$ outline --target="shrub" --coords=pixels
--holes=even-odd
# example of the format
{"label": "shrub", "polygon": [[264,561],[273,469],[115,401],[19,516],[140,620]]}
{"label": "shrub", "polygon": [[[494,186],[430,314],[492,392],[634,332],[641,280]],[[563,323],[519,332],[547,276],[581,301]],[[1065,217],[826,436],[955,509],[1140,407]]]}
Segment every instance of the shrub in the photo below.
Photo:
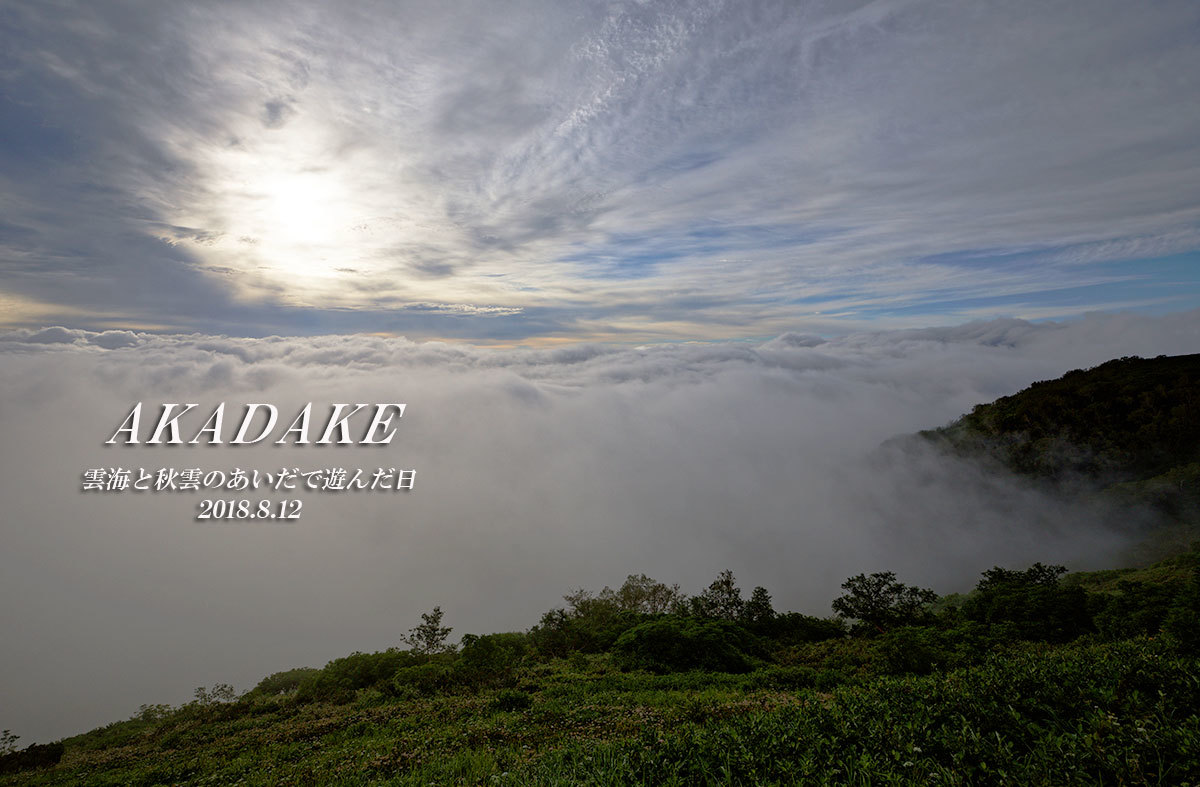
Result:
{"label": "shrub", "polygon": [[264,678],[251,690],[250,694],[256,696],[272,696],[291,693],[297,691],[302,683],[307,679],[317,674],[320,670],[306,667],[293,669],[274,673]]}
{"label": "shrub", "polygon": [[1118,593],[1108,598],[1095,617],[1096,629],[1104,639],[1117,640],[1144,635],[1153,635],[1158,633],[1171,608],[1179,589],[1173,585],[1122,580],[1118,582]]}
{"label": "shrub", "polygon": [[0,756],[0,773],[11,773],[23,770],[54,766],[61,760],[64,752],[64,744],[59,742],[48,744],[33,744],[23,750],[11,752]]}
{"label": "shrub", "polygon": [[528,632],[528,642],[540,655],[552,657],[567,657],[571,652],[599,653],[610,649],[623,633],[646,620],[648,616],[640,613],[619,610],[615,606],[598,603],[582,603],[576,611],[557,609],[545,613],[538,624]]}
{"label": "shrub", "polygon": [[760,652],[754,637],[738,625],[726,621],[676,617],[671,616],[641,624],[622,634],[615,644],[613,650],[617,665],[623,669],[643,669],[660,673],[697,669],[722,672],[745,672],[750,670],[752,656]]}
{"label": "shrub", "polygon": [[874,644],[875,655],[881,672],[889,674],[928,674],[944,662],[945,656],[935,630],[927,627],[902,627],[888,632],[877,639]]}
{"label": "shrub", "polygon": [[454,686],[456,682],[455,671],[444,663],[433,662],[398,669],[388,684],[382,687],[391,695],[401,697],[412,694],[427,696],[443,692]]}
{"label": "shrub", "polygon": [[9,730],[5,729],[0,735],[0,756],[9,754],[18,750],[16,743],[20,736],[15,735]]}
{"label": "shrub", "polygon": [[756,635],[773,640],[781,645],[792,645],[801,643],[822,641],[842,638],[847,634],[844,620],[837,618],[819,618],[794,612],[788,612],[774,615],[768,619],[754,624],[750,628]]}
{"label": "shrub", "polygon": [[1170,609],[1163,623],[1163,630],[1181,652],[1194,656],[1200,655],[1200,578],[1193,578],[1179,595]]}
{"label": "shrub", "polygon": [[234,687],[230,684],[219,683],[214,685],[211,690],[203,686],[197,687],[194,691],[194,703],[201,706],[209,706],[224,703],[232,702],[236,697]]}
{"label": "shrub", "polygon": [[357,652],[349,656],[333,660],[322,669],[302,680],[296,692],[296,700],[300,702],[327,701],[342,703],[351,701],[355,691],[386,682],[402,668],[425,663],[428,657],[396,649],[369,654]]}
{"label": "shrub", "polygon": [[719,707],[716,701],[710,697],[701,695],[691,694],[684,699],[679,706],[680,716],[686,720],[698,724],[702,724],[718,716]]}
{"label": "shrub", "polygon": [[813,687],[816,683],[817,671],[811,667],[802,665],[796,666],[773,666],[758,670],[751,675],[752,685],[757,688],[788,690],[794,690]]}
{"label": "shrub", "polygon": [[1091,630],[1092,624],[1086,592],[1079,586],[1063,586],[1058,579],[1067,570],[1060,566],[1045,566],[1038,563],[1024,571],[1013,571],[997,567],[986,571],[977,587],[977,592],[964,603],[961,611],[967,619],[990,625],[996,634],[1005,638],[1053,642],[1067,642]]}
{"label": "shrub", "polygon": [[545,784],[916,785],[1195,785],[1200,768],[1196,708],[1200,706],[1200,684],[1196,680],[1194,661],[1171,656],[1155,643],[1131,641],[1115,645],[1048,647],[1037,644],[987,656],[981,665],[922,677],[878,678],[865,686],[839,688],[817,702],[789,704],[763,712],[732,715],[721,723],[682,725],[665,733],[650,726],[637,738],[605,745],[578,746],[551,753],[514,774],[511,784]]}
{"label": "shrub", "polygon": [[981,662],[989,653],[994,643],[987,626],[968,621],[953,628],[941,629],[930,627],[905,627],[893,630],[872,641],[872,655],[876,672],[893,675],[909,674],[924,675],[939,669],[955,668]]}
{"label": "shrub", "polygon": [[827,692],[850,682],[850,678],[841,670],[833,668],[827,668],[818,672],[815,676],[813,686],[817,690]]}
{"label": "shrub", "polygon": [[455,666],[464,681],[478,684],[502,681],[511,677],[515,669],[525,656],[529,649],[527,635],[520,633],[500,633],[484,636],[466,635],[463,639],[463,647],[460,659]]}
{"label": "shrub", "polygon": [[510,712],[524,710],[530,708],[533,703],[532,697],[526,692],[513,689],[503,689],[498,692],[488,705],[494,711]]}

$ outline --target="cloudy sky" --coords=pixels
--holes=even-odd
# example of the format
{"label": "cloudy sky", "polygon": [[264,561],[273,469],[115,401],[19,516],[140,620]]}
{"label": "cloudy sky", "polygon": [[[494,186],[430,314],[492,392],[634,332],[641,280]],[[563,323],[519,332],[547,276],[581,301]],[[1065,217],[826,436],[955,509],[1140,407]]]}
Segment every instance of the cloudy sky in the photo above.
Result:
{"label": "cloudy sky", "polygon": [[[459,634],[526,629],[574,587],[600,588],[641,572],[697,593],[726,567],[749,589],[764,584],[781,608],[824,615],[847,575],[886,569],[943,593],[967,589],[987,567],[1055,560],[1076,568],[1111,566],[1127,553],[1130,527],[948,459],[884,446],[888,438],[947,423],[974,405],[1112,357],[1200,352],[1200,5],[1189,2],[572,2],[186,3],[29,1],[0,4],[0,695],[0,728],[40,742],[127,717],[143,703],[188,701],[195,686],[229,681],[242,691],[273,671],[392,646],[436,604]],[[407,403],[388,447],[105,446],[136,401],[153,414],[161,403],[275,404],[288,420],[304,402]],[[303,517],[289,522],[197,522],[198,494],[82,492],[89,468],[416,468],[412,494],[301,494]]]}
{"label": "cloudy sky", "polygon": [[720,339],[952,323],[988,317],[1059,318],[1094,310],[1188,308],[1200,302],[1200,6],[1190,0],[1130,4],[1119,0],[992,2],[928,1],[447,2],[249,3],[58,2],[5,2],[0,24],[0,319],[11,327],[63,326],[258,336],[358,332],[503,343]]}

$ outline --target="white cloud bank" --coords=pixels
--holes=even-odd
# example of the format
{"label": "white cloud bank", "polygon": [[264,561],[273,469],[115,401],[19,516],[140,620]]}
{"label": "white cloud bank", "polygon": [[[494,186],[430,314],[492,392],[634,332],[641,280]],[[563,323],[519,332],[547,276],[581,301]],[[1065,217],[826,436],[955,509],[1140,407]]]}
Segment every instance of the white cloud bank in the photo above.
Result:
{"label": "white cloud bank", "polygon": [[[887,569],[944,593],[968,587],[991,564],[1057,560],[1080,568],[1110,560],[1123,543],[1090,518],[929,457],[904,463],[875,451],[892,436],[946,423],[975,404],[1116,356],[1188,353],[1200,349],[1200,311],[1157,317],[1097,314],[1069,324],[998,321],[949,328],[852,335],[835,341],[789,333],[764,343],[662,345],[640,348],[592,345],[513,351],[360,336],[251,339],[51,329],[0,334],[0,501],[0,675],[0,724],[31,740],[45,740],[129,715],[142,702],[181,702],[195,685],[226,681],[245,689],[270,672],[391,645],[433,605],[441,605],[456,634],[528,628],[571,587],[599,587],[642,572],[697,592],[723,568],[732,568],[745,588],[762,583],[781,607],[825,615],[842,579],[857,572]],[[103,443],[136,402],[275,403],[285,415],[304,402],[407,402],[397,436],[387,448],[104,447]],[[289,524],[252,522],[194,522],[198,495],[81,493],[81,474],[87,467],[417,467],[412,494],[304,495],[303,517]]]}

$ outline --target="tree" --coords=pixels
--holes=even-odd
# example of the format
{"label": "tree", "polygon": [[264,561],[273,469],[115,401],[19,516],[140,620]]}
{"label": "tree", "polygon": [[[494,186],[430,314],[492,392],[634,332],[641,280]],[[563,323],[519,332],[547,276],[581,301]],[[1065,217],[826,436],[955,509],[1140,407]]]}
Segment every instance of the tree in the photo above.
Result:
{"label": "tree", "polygon": [[616,665],[623,669],[644,669],[661,673],[699,669],[709,671],[732,672],[746,672],[752,668],[754,656],[761,655],[756,639],[739,625],[725,620],[706,620],[668,616],[647,621],[623,633],[612,648]]}
{"label": "tree", "polygon": [[218,683],[210,690],[203,686],[197,687],[194,692],[194,697],[197,704],[206,706],[226,702],[232,702],[236,697],[235,689],[231,684]]}
{"label": "tree", "polygon": [[631,575],[617,592],[606,586],[598,595],[581,588],[564,595],[568,608],[553,609],[544,614],[539,623],[529,631],[530,641],[536,651],[548,655],[565,656],[574,651],[599,652],[607,650],[623,632],[641,622],[646,615],[659,614],[677,595],[677,587],[667,586],[643,576]]}
{"label": "tree", "polygon": [[1087,593],[1079,586],[1063,586],[1059,580],[1066,570],[1063,566],[1036,564],[1023,571],[995,567],[984,572],[975,592],[963,604],[962,613],[969,620],[987,624],[993,627],[993,633],[1005,638],[1057,642],[1066,642],[1092,629],[1093,624],[1088,607]]}
{"label": "tree", "polygon": [[997,566],[983,572],[983,578],[978,584],[976,589],[981,592],[993,590],[1006,586],[1021,586],[1028,587],[1037,586],[1054,587],[1058,585],[1061,577],[1067,573],[1067,569],[1060,565],[1053,565],[1047,566],[1039,562],[1024,571],[1010,570]]}
{"label": "tree", "polygon": [[752,592],[750,599],[745,605],[742,612],[742,619],[747,623],[753,626],[759,626],[770,623],[774,618],[776,614],[773,608],[770,595],[765,588],[758,586]]}
{"label": "tree", "polygon": [[464,678],[476,684],[497,683],[511,678],[517,666],[529,651],[528,635],[520,633],[498,633],[481,636],[467,634],[462,639],[461,660],[456,669]]}
{"label": "tree", "polygon": [[689,600],[692,614],[696,616],[726,620],[736,620],[742,617],[745,604],[731,570],[723,570],[705,592]]}
{"label": "tree", "polygon": [[[639,575],[629,575],[623,585],[613,595],[619,607],[625,611],[654,615],[666,613],[678,602],[683,599],[678,584],[667,585],[643,574]],[[605,588],[602,597],[609,589]]]}
{"label": "tree", "polygon": [[584,589],[578,589],[564,596],[573,614],[578,617],[611,616],[619,612],[626,612],[651,615],[663,614],[669,611],[684,598],[677,585],[668,585],[643,575],[629,575],[618,591],[606,586],[596,595]]}
{"label": "tree", "polygon": [[862,574],[849,578],[840,586],[849,593],[834,600],[832,606],[835,612],[858,621],[869,629],[881,632],[893,627],[918,624],[928,616],[927,607],[937,599],[937,594],[931,590],[903,584],[897,581],[895,572],[875,572],[869,576]]}
{"label": "tree", "polygon": [[432,611],[421,615],[422,620],[421,624],[409,630],[409,634],[401,639],[410,646],[413,652],[421,654],[434,654],[452,651],[454,647],[445,643],[453,628],[441,626],[443,614],[439,606],[435,606]]}
{"label": "tree", "polygon": [[9,730],[5,729],[0,735],[0,755],[4,755],[12,753],[18,750],[16,743],[20,736],[14,734]]}

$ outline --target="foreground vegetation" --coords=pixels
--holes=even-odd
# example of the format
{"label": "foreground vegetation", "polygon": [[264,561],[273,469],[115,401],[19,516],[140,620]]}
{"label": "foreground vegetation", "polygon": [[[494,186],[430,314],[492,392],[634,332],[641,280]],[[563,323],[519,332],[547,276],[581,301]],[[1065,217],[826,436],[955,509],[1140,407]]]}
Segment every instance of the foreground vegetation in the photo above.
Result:
{"label": "foreground vegetation", "polygon": [[988,570],[971,594],[931,604],[932,593],[901,584],[890,572],[848,579],[833,607],[843,616],[825,619],[773,611],[768,592],[758,587],[747,601],[728,571],[695,598],[644,577],[631,577],[618,591],[576,592],[528,632],[464,637],[460,648],[450,648],[438,609],[409,632],[407,648],[338,658],[321,669],[297,669],[271,675],[239,698],[226,686],[198,690],[196,700],[181,707],[145,706],[131,719],[62,741],[61,762],[0,777],[0,784],[154,785],[159,784],[610,784],[1044,784],[1200,784],[1200,549],[1137,573],[1098,572],[1064,578],[1058,566]]}

